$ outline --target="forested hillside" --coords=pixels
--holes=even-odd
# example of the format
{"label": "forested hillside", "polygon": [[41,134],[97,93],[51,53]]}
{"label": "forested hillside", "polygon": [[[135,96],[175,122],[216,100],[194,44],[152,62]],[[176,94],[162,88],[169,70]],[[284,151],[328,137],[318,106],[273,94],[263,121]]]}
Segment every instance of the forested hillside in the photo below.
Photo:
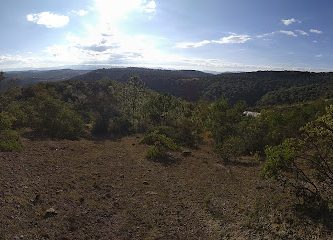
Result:
{"label": "forested hillside", "polygon": [[93,81],[106,78],[122,82],[126,82],[130,76],[139,76],[147,87],[156,91],[173,95],[187,100],[194,101],[201,99],[210,100],[215,100],[221,97],[227,98],[230,102],[234,103],[240,100],[244,101],[249,105],[253,106],[258,104],[265,105],[284,104],[301,102],[323,98],[331,98],[333,95],[333,73],[327,73],[294,72],[288,71],[279,72],[275,71],[240,73],[227,73],[216,75],[208,74],[196,71],[182,71],[158,70],[135,68],[123,68],[121,69],[103,69],[90,72],[84,75],[75,77],[76,80]]}
{"label": "forested hillside", "polygon": [[258,105],[263,106],[281,104],[290,104],[304,102],[319,99],[317,98],[329,99],[333,97],[333,73],[313,73],[309,72],[275,71],[268,71],[241,73],[226,73],[215,75],[198,71],[149,69],[143,68],[113,68],[109,69],[102,69],[91,71],[67,70],[17,72],[10,72],[5,74],[7,79],[0,84],[0,89],[4,90],[11,85],[17,85],[21,86],[35,84],[39,82],[49,82],[60,81],[69,79],[74,80],[80,80],[90,82],[106,79],[113,80],[124,83],[133,76],[139,77],[147,88],[151,89],[158,92],[172,95],[190,101],[206,100],[213,101],[222,97],[227,98],[232,103],[242,100],[252,107]]}
{"label": "forested hillside", "polygon": [[244,100],[250,105],[254,105],[260,102],[260,104],[278,104],[302,102],[309,100],[314,100],[321,97],[325,98],[329,98],[333,96],[333,73],[290,72],[290,71],[277,72],[273,71],[262,72],[240,73],[221,74],[201,81],[202,85],[202,97],[213,100],[222,96],[227,98],[233,102],[240,100]]}
{"label": "forested hillside", "polygon": [[76,80],[93,81],[100,80],[104,78],[121,82],[127,82],[130,77],[135,76],[139,77],[147,87],[158,92],[165,93],[179,97],[181,97],[187,100],[196,100],[200,98],[200,94],[201,90],[200,88],[199,79],[203,79],[214,75],[198,71],[186,70],[165,70],[157,69],[135,68],[112,68],[110,69],[102,69],[96,70],[80,76],[75,77],[71,80]]}

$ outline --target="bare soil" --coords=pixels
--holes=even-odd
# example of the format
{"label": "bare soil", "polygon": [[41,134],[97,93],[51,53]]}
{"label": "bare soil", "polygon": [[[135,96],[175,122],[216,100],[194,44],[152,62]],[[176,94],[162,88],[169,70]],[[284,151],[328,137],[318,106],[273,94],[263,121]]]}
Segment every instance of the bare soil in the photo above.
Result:
{"label": "bare soil", "polygon": [[193,150],[192,156],[186,157],[179,156],[180,160],[176,163],[168,165],[146,160],[145,155],[148,147],[140,144],[140,137],[130,137],[117,141],[96,141],[84,140],[76,141],[24,140],[25,150],[20,153],[0,153],[0,239],[148,239],[306,239],[333,239],[332,230],[327,226],[303,216],[298,217],[291,207],[289,194],[273,183],[260,178],[260,165],[251,159],[244,159],[236,164],[225,166],[213,152],[209,144],[205,144],[198,150]]}

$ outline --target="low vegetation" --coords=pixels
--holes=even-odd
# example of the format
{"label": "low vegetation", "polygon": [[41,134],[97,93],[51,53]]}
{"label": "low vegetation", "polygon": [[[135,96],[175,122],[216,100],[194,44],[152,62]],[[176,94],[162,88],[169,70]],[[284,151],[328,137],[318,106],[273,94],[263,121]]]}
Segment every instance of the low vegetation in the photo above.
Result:
{"label": "low vegetation", "polygon": [[269,147],[266,148],[267,161],[262,172],[265,176],[273,178],[290,187],[292,191],[298,198],[302,204],[320,210],[327,210],[333,205],[333,152],[332,148],[333,138],[333,106],[330,106],[325,114],[314,121],[307,124],[302,130],[301,136],[297,138],[287,139],[279,146]]}
{"label": "low vegetation", "polygon": [[151,160],[156,161],[165,162],[169,162],[173,160],[170,153],[173,151],[178,151],[179,147],[174,141],[174,140],[161,133],[157,131],[152,131],[154,132],[151,132],[145,136],[141,143],[146,144],[151,146],[147,153],[146,157]]}
{"label": "low vegetation", "polygon": [[22,146],[20,141],[20,137],[18,133],[12,129],[15,118],[13,116],[6,112],[1,112],[0,115],[0,151],[17,151],[21,150]]}

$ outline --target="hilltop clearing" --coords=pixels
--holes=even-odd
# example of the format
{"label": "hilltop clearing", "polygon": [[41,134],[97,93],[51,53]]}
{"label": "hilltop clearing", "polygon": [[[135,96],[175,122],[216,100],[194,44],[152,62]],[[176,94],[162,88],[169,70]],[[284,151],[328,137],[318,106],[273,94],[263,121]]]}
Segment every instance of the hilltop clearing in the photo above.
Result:
{"label": "hilltop clearing", "polygon": [[251,159],[242,159],[235,164],[224,166],[213,152],[210,144],[206,143],[198,150],[193,150],[190,157],[175,156],[180,160],[170,166],[146,160],[145,155],[148,146],[139,144],[141,137],[129,137],[118,141],[92,141],[88,140],[72,141],[39,141],[23,140],[24,150],[20,153],[0,153],[0,211],[2,216],[0,220],[0,239],[219,239],[331,239],[329,232],[323,225],[311,221],[305,217],[298,218],[289,207],[281,204],[281,200],[288,205],[289,199],[286,193],[270,182],[262,180],[259,176],[260,165]]}

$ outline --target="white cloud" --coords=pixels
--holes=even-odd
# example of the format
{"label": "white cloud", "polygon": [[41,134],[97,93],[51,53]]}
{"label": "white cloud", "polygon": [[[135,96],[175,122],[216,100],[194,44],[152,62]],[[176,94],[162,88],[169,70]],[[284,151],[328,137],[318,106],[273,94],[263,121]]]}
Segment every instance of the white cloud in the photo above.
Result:
{"label": "white cloud", "polygon": [[295,32],[291,31],[280,30],[279,33],[289,36],[293,37],[297,37],[297,33],[296,35]]}
{"label": "white cloud", "polygon": [[[274,69],[274,66],[255,66],[228,62],[222,59],[212,59],[185,57],[162,49],[158,46],[173,43],[165,42],[158,37],[143,35],[134,35],[122,32],[119,23],[127,19],[134,14],[151,17],[157,10],[157,5],[155,0],[93,0],[94,6],[88,10],[97,15],[98,19],[96,24],[92,25],[86,24],[87,28],[80,35],[68,34],[64,44],[54,45],[48,47],[42,52],[33,56],[0,56],[0,68],[5,67],[41,67],[89,64],[115,66],[132,66],[155,67],[186,69],[195,69],[220,71],[233,70],[255,70]],[[205,40],[197,42],[186,42],[177,44],[177,48],[196,48],[211,44],[243,44],[256,37],[243,34],[237,34],[232,33],[219,39],[215,40]],[[26,18],[30,21],[50,27],[60,27],[60,23],[56,24],[50,20],[51,16],[63,17],[63,26],[67,25],[70,19],[66,16],[62,16],[47,12],[36,14],[29,14]],[[296,35],[296,31],[277,31],[265,35],[284,34],[291,36]],[[87,14],[86,10],[70,11],[69,14],[83,16]],[[44,20],[49,17],[48,21]],[[68,21],[64,21],[65,17]]]}
{"label": "white cloud", "polygon": [[83,9],[79,10],[74,10],[70,11],[70,14],[77,16],[78,16],[82,17],[87,15],[89,12],[86,10]]}
{"label": "white cloud", "polygon": [[[119,27],[119,23],[125,20],[133,14],[142,14],[150,17],[155,13],[157,6],[155,1],[141,0],[94,0],[94,6],[88,11],[94,11],[98,18],[97,24],[87,24],[83,32],[81,32],[80,36],[69,33],[64,44],[53,45],[46,48],[43,53],[43,59],[47,62],[53,62],[53,64],[71,65],[82,64],[133,64],[139,62],[160,62],[168,58],[168,54],[160,51],[157,46],[158,40],[155,36],[133,35],[123,33]],[[85,10],[70,11],[69,14],[78,15],[83,15],[87,14]]]}
{"label": "white cloud", "polygon": [[144,11],[147,13],[155,13],[156,11],[157,4],[156,3],[154,0],[152,0],[147,3],[146,4],[144,7]]}
{"label": "white cloud", "polygon": [[251,37],[248,35],[243,35],[231,34],[231,35],[220,38],[222,39],[216,40],[205,40],[198,42],[183,42],[176,44],[176,47],[179,48],[196,48],[204,46],[210,44],[214,43],[219,44],[241,44],[245,43],[250,40],[251,40]]}
{"label": "white cloud", "polygon": [[313,33],[317,34],[321,34],[324,33],[320,30],[314,29],[310,29],[310,32]]}
{"label": "white cloud", "polygon": [[288,26],[295,23],[300,23],[302,22],[294,18],[290,18],[292,19],[282,19],[281,21],[284,25]]}
{"label": "white cloud", "polygon": [[305,36],[309,36],[310,35],[306,32],[302,30],[297,30],[295,31],[301,35]]}
{"label": "white cloud", "polygon": [[322,58],[324,56],[321,54],[319,54],[314,57],[318,58]]}
{"label": "white cloud", "polygon": [[219,40],[215,41],[216,40],[212,41],[215,43],[222,44],[238,44],[245,43],[250,40],[251,40],[251,37],[248,35],[242,35],[232,34],[232,35],[224,37]]}
{"label": "white cloud", "polygon": [[176,44],[176,47],[179,48],[196,48],[204,46],[209,44],[213,41],[208,40],[204,40],[200,42],[184,42]]}
{"label": "white cloud", "polygon": [[25,56],[17,54],[18,55],[0,55],[0,69],[9,69],[28,68],[34,68],[49,67],[51,62],[47,61],[39,56]]}
{"label": "white cloud", "polygon": [[[108,29],[106,25],[88,29],[83,38],[73,34],[68,34],[66,44],[49,46],[39,55],[33,59],[28,57],[16,56],[7,57],[2,61],[0,60],[0,68],[7,69],[13,69],[18,67],[22,68],[27,67],[32,68],[53,66],[92,65],[106,65],[111,67],[122,66],[129,66],[176,69],[193,69],[218,71],[249,70],[255,69],[255,66],[229,62],[219,59],[210,59],[186,57],[159,49],[158,45],[162,39],[151,36],[139,35],[127,35],[116,30],[111,25]],[[264,69],[264,67],[258,67],[258,69]]]}
{"label": "white cloud", "polygon": [[48,28],[58,28],[66,26],[68,24],[70,20],[68,16],[60,15],[49,12],[40,12],[42,13],[32,14],[28,14],[26,17],[28,21],[35,23],[39,25],[43,25],[47,27]]}
{"label": "white cloud", "polygon": [[266,33],[259,35],[255,36],[258,38],[263,38],[265,40],[269,39],[269,37],[273,37],[274,35],[281,34],[286,35],[292,37],[298,37],[298,35],[294,32],[298,32],[301,35],[308,35],[305,31],[299,30],[291,31],[281,30],[279,31],[275,31],[270,33]]}
{"label": "white cloud", "polygon": [[45,51],[46,55],[53,58],[56,61],[68,64],[119,64],[117,65],[127,64],[148,63],[166,61],[167,58],[171,59],[170,54],[160,51],[157,45],[162,40],[153,36],[139,35],[128,35],[116,30],[112,26],[108,27],[104,26],[95,28],[88,29],[83,37],[72,34],[68,34],[66,44],[49,46]]}
{"label": "white cloud", "polygon": [[269,33],[266,33],[255,36],[258,38],[264,38],[271,37],[277,33],[278,32],[273,32]]}
{"label": "white cloud", "polygon": [[[79,64],[130,64],[136,62],[152,61],[153,62],[162,61],[165,55],[158,50],[156,37],[139,35],[131,35],[123,33],[119,27],[119,23],[125,20],[133,14],[142,14],[151,17],[156,11],[157,6],[155,0],[93,0],[94,6],[88,10],[94,12],[98,18],[98,22],[93,25],[87,24],[85,29],[80,36],[68,33],[65,44],[52,45],[46,48],[43,53],[45,61],[60,63],[63,65],[68,64],[72,65]],[[69,14],[80,16],[88,14],[87,10],[79,10],[75,11],[70,11]]]}

